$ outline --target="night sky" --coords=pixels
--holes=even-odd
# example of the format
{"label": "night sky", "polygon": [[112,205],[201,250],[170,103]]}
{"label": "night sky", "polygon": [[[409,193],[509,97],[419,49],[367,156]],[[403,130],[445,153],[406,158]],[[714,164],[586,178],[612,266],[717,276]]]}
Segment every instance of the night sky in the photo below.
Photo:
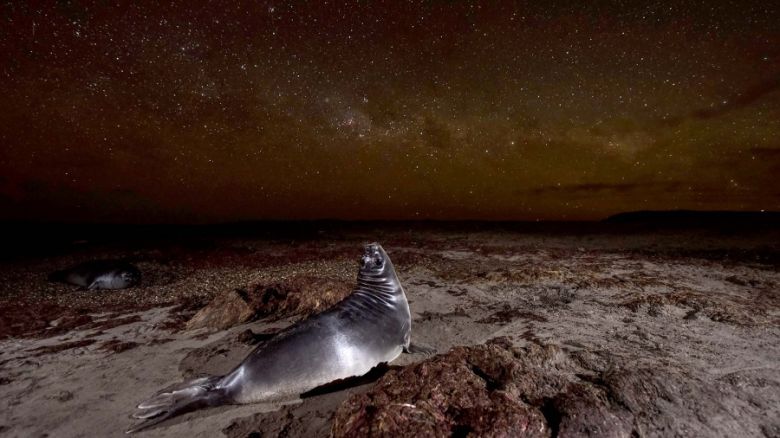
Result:
{"label": "night sky", "polygon": [[780,210],[780,7],[776,1],[547,2],[387,2],[251,2],[206,6],[121,2],[60,2],[51,6],[27,6],[22,2],[4,2],[0,24],[0,220],[143,222],[211,222],[262,219],[599,219],[620,211],[674,209],[727,210]]}

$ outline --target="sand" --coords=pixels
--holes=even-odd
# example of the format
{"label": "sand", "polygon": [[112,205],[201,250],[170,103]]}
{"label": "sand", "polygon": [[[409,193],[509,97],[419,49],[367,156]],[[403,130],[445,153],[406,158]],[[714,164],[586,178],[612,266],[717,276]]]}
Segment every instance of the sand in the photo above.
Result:
{"label": "sand", "polygon": [[[499,231],[381,231],[322,235],[302,240],[209,238],[206,245],[138,246],[80,243],[64,253],[7,261],[0,268],[4,329],[0,343],[0,435],[12,437],[57,436],[120,436],[136,422],[130,417],[135,405],[161,388],[197,374],[225,373],[254,348],[243,334],[249,328],[255,333],[272,332],[294,322],[299,315],[275,315],[225,330],[182,330],[185,321],[216,294],[258,283],[303,275],[353,282],[363,242],[379,240],[394,261],[413,313],[413,340],[434,347],[440,355],[457,346],[479,345],[502,336],[519,348],[535,345],[553,345],[569,356],[592,354],[623,368],[642,367],[678,370],[696,381],[724,387],[723,411],[738,413],[739,421],[718,432],[716,419],[669,422],[669,430],[640,430],[640,435],[686,435],[693,424],[706,423],[705,434],[716,435],[737,431],[746,437],[780,434],[780,303],[779,240],[777,234],[724,234],[685,230],[650,233],[591,233]],[[255,431],[262,436],[328,436],[336,411],[351,396],[372,390],[374,382],[368,381],[310,396],[292,405],[227,406],[188,413],[143,432],[139,436],[172,437],[246,436]],[[47,273],[85,259],[125,257],[135,261],[145,274],[141,286],[121,291],[83,291],[45,281]],[[423,354],[403,355],[391,364],[394,369],[431,359]],[[696,407],[682,415],[697,417]]]}

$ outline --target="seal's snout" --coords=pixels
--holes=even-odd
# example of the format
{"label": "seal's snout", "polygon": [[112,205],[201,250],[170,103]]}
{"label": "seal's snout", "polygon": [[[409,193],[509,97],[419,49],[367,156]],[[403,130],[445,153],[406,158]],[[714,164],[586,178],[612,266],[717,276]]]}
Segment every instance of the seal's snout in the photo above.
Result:
{"label": "seal's snout", "polygon": [[365,246],[364,254],[361,260],[362,269],[380,268],[383,266],[385,257],[381,246],[377,243],[372,243]]}

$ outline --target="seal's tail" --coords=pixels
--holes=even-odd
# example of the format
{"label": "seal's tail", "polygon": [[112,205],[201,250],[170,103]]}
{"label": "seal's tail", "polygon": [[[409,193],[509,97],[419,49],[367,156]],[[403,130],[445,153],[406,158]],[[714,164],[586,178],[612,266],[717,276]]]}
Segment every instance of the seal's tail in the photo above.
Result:
{"label": "seal's tail", "polygon": [[220,376],[211,376],[188,381],[162,391],[137,406],[138,410],[133,417],[146,420],[130,429],[126,433],[134,433],[162,422],[172,417],[204,407],[221,405],[229,402],[225,389],[216,385],[223,378]]}

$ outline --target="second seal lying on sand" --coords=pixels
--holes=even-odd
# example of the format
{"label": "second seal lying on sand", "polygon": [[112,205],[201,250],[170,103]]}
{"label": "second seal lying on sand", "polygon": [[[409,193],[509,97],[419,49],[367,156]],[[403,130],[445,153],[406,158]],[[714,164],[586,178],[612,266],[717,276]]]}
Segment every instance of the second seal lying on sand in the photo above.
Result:
{"label": "second seal lying on sand", "polygon": [[207,406],[292,400],[301,394],[337,380],[364,375],[377,365],[391,361],[410,348],[411,318],[407,299],[390,260],[381,246],[375,243],[366,246],[357,279],[357,285],[349,296],[329,310],[309,318],[283,331],[248,355],[241,364],[225,376],[207,377],[185,382],[173,389],[163,391],[139,405],[135,417],[148,420],[128,431],[134,432],[156,424],[180,413]]}
{"label": "second seal lying on sand", "polygon": [[139,283],[141,278],[141,273],[138,268],[131,264],[116,260],[98,260],[83,263],[62,271],[57,271],[49,275],[49,280],[54,281],[67,283],[83,287],[89,289],[121,289],[130,287]]}

